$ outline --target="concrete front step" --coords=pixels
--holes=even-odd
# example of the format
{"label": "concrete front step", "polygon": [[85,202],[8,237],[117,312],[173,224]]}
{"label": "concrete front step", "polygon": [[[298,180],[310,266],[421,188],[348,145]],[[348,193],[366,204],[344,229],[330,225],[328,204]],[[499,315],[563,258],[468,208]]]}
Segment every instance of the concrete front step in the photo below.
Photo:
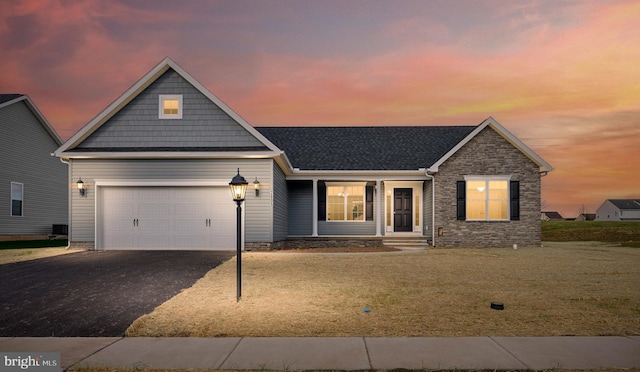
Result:
{"label": "concrete front step", "polygon": [[387,238],[383,239],[384,246],[389,246],[400,249],[426,249],[429,247],[429,243],[427,239],[421,238]]}

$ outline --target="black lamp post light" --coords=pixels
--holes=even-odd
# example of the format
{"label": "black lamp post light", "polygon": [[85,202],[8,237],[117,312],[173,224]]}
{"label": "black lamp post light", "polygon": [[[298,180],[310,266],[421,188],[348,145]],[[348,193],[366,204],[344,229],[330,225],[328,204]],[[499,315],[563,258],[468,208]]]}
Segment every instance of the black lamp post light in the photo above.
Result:
{"label": "black lamp post light", "polygon": [[234,176],[229,184],[233,200],[237,203],[237,234],[236,238],[237,262],[237,302],[239,302],[241,295],[241,204],[245,199],[246,191],[248,183],[243,176],[239,175],[239,168],[236,176]]}

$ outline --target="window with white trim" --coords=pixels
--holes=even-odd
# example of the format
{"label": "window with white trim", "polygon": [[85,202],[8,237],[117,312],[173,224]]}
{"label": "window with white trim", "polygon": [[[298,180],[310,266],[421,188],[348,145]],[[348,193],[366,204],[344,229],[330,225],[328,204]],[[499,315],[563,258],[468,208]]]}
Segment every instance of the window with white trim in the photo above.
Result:
{"label": "window with white trim", "polygon": [[183,109],[182,99],[182,95],[159,95],[159,119],[182,119]]}
{"label": "window with white trim", "polygon": [[23,208],[24,190],[23,183],[11,182],[11,216],[17,216],[19,217],[23,216]]}
{"label": "window with white trim", "polygon": [[365,221],[365,183],[359,184],[349,184],[327,183],[327,197],[326,201],[327,205],[327,221]]}
{"label": "window with white trim", "polygon": [[466,220],[496,221],[509,220],[509,203],[510,205],[509,191],[510,179],[507,177],[492,177],[488,178],[474,177],[465,177],[466,185]]}

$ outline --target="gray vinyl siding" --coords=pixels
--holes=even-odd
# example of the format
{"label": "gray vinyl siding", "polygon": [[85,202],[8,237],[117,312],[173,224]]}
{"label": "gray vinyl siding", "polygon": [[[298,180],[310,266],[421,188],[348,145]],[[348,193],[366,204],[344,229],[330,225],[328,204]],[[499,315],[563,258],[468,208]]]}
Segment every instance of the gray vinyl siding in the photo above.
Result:
{"label": "gray vinyl siding", "polygon": [[288,198],[287,185],[284,173],[280,168],[275,161],[272,161],[273,165],[273,241],[280,241],[286,239],[288,232]]}
{"label": "gray vinyl siding", "polygon": [[[50,156],[57,148],[58,144],[49,133],[23,100],[0,109],[0,137],[2,144],[0,167],[0,235],[15,235],[48,234],[52,233],[52,224],[67,224],[68,217],[67,196],[67,166],[57,158]],[[23,217],[11,216],[11,182],[23,183]]]}
{"label": "gray vinyl siding", "polygon": [[[83,179],[87,193],[85,197],[80,197],[73,184],[72,202],[71,240],[75,242],[92,242],[95,238],[96,193],[95,180],[221,180],[228,183],[240,167],[240,173],[249,183],[246,199],[242,206],[245,213],[245,242],[269,242],[272,237],[273,216],[270,196],[273,186],[271,163],[272,159],[166,159],[110,160],[80,159],[72,159],[71,179],[75,182],[79,178]],[[251,184],[257,177],[261,184],[261,196],[256,198]],[[231,194],[228,198],[232,204]]]}
{"label": "gray vinyl siding", "polygon": [[[289,235],[294,236],[306,236],[312,234],[313,224],[313,185],[312,181],[289,181]],[[318,221],[318,235],[325,235],[366,236],[375,235],[375,221],[340,222],[334,221]]]}
{"label": "gray vinyl siding", "polygon": [[432,207],[432,184],[431,180],[424,181],[423,190],[423,220],[422,229],[423,235],[430,237],[432,236],[432,231],[434,228],[432,225],[433,208]]}
{"label": "gray vinyl siding", "polygon": [[[145,90],[119,111],[81,144],[78,148],[159,147],[265,147],[258,140],[209,99],[173,70],[169,69]],[[183,95],[183,119],[159,119],[159,96],[164,94]]]}
{"label": "gray vinyl siding", "polygon": [[288,213],[289,217],[288,226],[288,234],[294,236],[299,236],[312,235],[313,229],[313,185],[312,181],[288,181]]}

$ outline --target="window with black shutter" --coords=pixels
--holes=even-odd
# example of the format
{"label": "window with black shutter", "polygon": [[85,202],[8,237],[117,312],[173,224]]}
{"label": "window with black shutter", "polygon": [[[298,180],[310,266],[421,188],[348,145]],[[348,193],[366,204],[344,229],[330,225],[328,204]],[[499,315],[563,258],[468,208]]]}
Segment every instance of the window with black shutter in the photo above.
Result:
{"label": "window with black shutter", "polygon": [[456,194],[456,200],[457,220],[466,220],[466,181],[457,181]]}
{"label": "window with black shutter", "polygon": [[317,185],[317,189],[318,195],[317,194],[318,202],[318,221],[326,221],[326,186],[324,181],[318,181]]}
{"label": "window with black shutter", "polygon": [[511,212],[510,219],[513,220],[520,220],[520,186],[519,181],[510,181],[510,214]]}
{"label": "window with black shutter", "polygon": [[457,181],[456,188],[456,214],[458,220],[475,221],[500,221],[519,220],[520,215],[519,206],[519,181],[510,181],[510,176],[501,176],[497,175],[489,176],[478,176],[470,175],[465,177],[465,181]]}
{"label": "window with black shutter", "polygon": [[374,187],[372,186],[367,186],[365,191],[366,193],[366,220],[371,222],[374,218]]}

